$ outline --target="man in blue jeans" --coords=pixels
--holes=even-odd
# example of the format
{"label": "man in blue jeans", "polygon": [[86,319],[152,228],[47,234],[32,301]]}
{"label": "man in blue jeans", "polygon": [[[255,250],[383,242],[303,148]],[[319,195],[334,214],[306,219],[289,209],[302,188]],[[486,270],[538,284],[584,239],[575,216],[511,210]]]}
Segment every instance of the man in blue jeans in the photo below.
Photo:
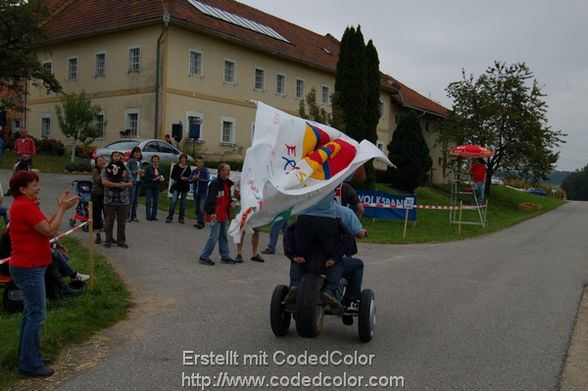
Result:
{"label": "man in blue jeans", "polygon": [[205,210],[210,218],[210,235],[199,258],[199,262],[210,267],[215,264],[210,257],[218,241],[221,258],[221,263],[230,264],[236,264],[235,260],[229,257],[229,251],[227,233],[227,226],[231,218],[231,210],[235,205],[231,198],[231,189],[234,184],[229,178],[230,172],[230,166],[226,163],[221,163],[218,168],[218,175],[216,179],[210,183],[210,187],[205,205]]}
{"label": "man in blue jeans", "polygon": [[288,218],[283,218],[275,221],[272,225],[269,236],[270,236],[270,240],[268,245],[266,249],[262,251],[262,254],[275,254],[277,245],[278,238],[281,230],[284,235],[289,222]]}

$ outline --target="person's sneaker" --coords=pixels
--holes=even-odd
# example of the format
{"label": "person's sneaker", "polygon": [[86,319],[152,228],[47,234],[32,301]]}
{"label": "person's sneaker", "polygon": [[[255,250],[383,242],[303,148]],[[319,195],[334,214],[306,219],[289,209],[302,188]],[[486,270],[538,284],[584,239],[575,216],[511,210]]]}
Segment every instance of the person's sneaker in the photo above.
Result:
{"label": "person's sneaker", "polygon": [[285,297],[284,300],[284,304],[287,305],[291,305],[295,303],[296,301],[298,286],[294,286],[292,287],[291,287],[288,293]]}
{"label": "person's sneaker", "polygon": [[127,249],[129,248],[128,244],[124,243],[121,243],[117,244],[117,246],[123,248]]}
{"label": "person's sneaker", "polygon": [[171,223],[172,221],[172,219],[170,218],[166,218],[165,223]]}
{"label": "person's sneaker", "polygon": [[200,229],[200,228],[199,224],[194,224],[193,227]]}
{"label": "person's sneaker", "polygon": [[34,373],[26,371],[19,370],[19,372],[23,377],[34,378],[39,378],[43,377],[43,378],[52,376],[55,372],[52,368],[44,367],[41,371]]}
{"label": "person's sneaker", "polygon": [[138,218],[136,217],[134,217],[130,220],[134,222],[139,222]]}
{"label": "person's sneaker", "polygon": [[238,263],[243,263],[243,259],[241,254],[238,254],[235,259],[235,262]]}
{"label": "person's sneaker", "polygon": [[94,243],[99,244],[101,243],[101,237],[98,233],[98,235],[96,235],[96,238]]}
{"label": "person's sneaker", "polygon": [[250,258],[251,261],[259,262],[262,263],[266,261],[258,254]]}
{"label": "person's sneaker", "polygon": [[267,254],[271,255],[275,254],[275,251],[274,251],[269,248],[267,248],[262,251],[262,254]]}
{"label": "person's sneaker", "polygon": [[111,247],[113,243],[109,241],[105,241],[104,244],[104,245],[106,248],[110,248]]}
{"label": "person's sneaker", "polygon": [[323,303],[330,306],[334,314],[342,314],[343,310],[343,308],[340,303],[333,294],[328,290],[323,290],[321,293],[321,297],[323,301]]}
{"label": "person's sneaker", "polygon": [[211,266],[215,264],[213,261],[208,258],[199,257],[199,262],[205,265]]}
{"label": "person's sneaker", "polygon": [[151,220],[154,221],[158,221],[157,217],[152,217]]}
{"label": "person's sneaker", "polygon": [[185,222],[183,218],[181,219],[180,219],[177,221],[181,224],[184,224]]}
{"label": "person's sneaker", "polygon": [[72,281],[78,281],[83,282],[87,281],[90,277],[90,275],[84,274],[78,272],[74,278],[72,278]]}
{"label": "person's sneaker", "polygon": [[236,264],[236,261],[233,259],[229,257],[230,258],[225,258],[221,259],[220,263],[231,264]]}
{"label": "person's sneaker", "polygon": [[74,296],[81,295],[82,291],[77,289],[74,289],[68,286],[64,286],[60,291],[60,295],[63,296]]}
{"label": "person's sneaker", "polygon": [[358,300],[353,300],[346,306],[345,311],[348,312],[359,313],[360,304]]}
{"label": "person's sneaker", "polygon": [[196,225],[198,229],[201,229],[205,227],[205,224],[203,223],[199,223]]}
{"label": "person's sneaker", "polygon": [[130,217],[129,219],[128,217],[127,222],[129,222],[129,223],[133,221]]}

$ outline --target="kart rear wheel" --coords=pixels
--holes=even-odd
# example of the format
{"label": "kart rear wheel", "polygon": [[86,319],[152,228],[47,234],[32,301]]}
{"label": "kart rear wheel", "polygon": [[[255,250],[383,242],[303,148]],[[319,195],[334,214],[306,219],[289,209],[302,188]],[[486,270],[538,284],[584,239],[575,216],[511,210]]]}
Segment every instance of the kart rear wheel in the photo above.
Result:
{"label": "kart rear wheel", "polygon": [[287,335],[291,320],[291,313],[284,310],[283,302],[290,289],[285,285],[277,285],[273,292],[270,308],[270,321],[272,330],[275,335],[279,337]]}
{"label": "kart rear wheel", "polygon": [[324,320],[324,306],[321,297],[321,288],[323,280],[319,274],[311,273],[307,273],[302,278],[298,290],[296,302],[295,316],[296,322],[296,328],[299,335],[306,338],[316,338],[321,332]]}
{"label": "kart rear wheel", "polygon": [[360,302],[358,321],[358,327],[359,337],[362,342],[368,342],[372,339],[376,322],[376,311],[375,296],[372,290],[368,289],[362,290]]}

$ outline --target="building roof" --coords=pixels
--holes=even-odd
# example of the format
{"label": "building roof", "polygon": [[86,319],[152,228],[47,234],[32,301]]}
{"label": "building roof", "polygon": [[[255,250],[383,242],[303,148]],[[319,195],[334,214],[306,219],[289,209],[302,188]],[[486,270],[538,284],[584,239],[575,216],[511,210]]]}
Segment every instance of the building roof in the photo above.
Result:
{"label": "building roof", "polygon": [[[233,0],[200,0],[200,2],[272,28],[289,41],[283,41],[222,20],[208,15],[200,11],[186,0],[49,0],[47,2],[53,16],[45,25],[50,42],[65,41],[108,32],[154,24],[163,24],[163,16],[166,11],[170,14],[170,23],[207,34],[213,35],[302,63],[334,74],[338,58],[340,42],[330,34],[322,35]],[[404,106],[425,111],[434,115],[446,117],[447,109],[411,89],[388,75],[382,75],[382,88],[390,93],[395,101]]]}

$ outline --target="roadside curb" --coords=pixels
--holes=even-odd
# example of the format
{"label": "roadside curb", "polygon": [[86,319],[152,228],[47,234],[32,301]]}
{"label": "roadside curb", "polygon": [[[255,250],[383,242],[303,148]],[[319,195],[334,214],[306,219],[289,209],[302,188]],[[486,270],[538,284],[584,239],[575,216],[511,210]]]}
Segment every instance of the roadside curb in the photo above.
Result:
{"label": "roadside curb", "polygon": [[559,391],[580,391],[588,389],[588,286],[585,286],[583,292],[582,299],[579,306],[573,333],[566,360],[564,366]]}

